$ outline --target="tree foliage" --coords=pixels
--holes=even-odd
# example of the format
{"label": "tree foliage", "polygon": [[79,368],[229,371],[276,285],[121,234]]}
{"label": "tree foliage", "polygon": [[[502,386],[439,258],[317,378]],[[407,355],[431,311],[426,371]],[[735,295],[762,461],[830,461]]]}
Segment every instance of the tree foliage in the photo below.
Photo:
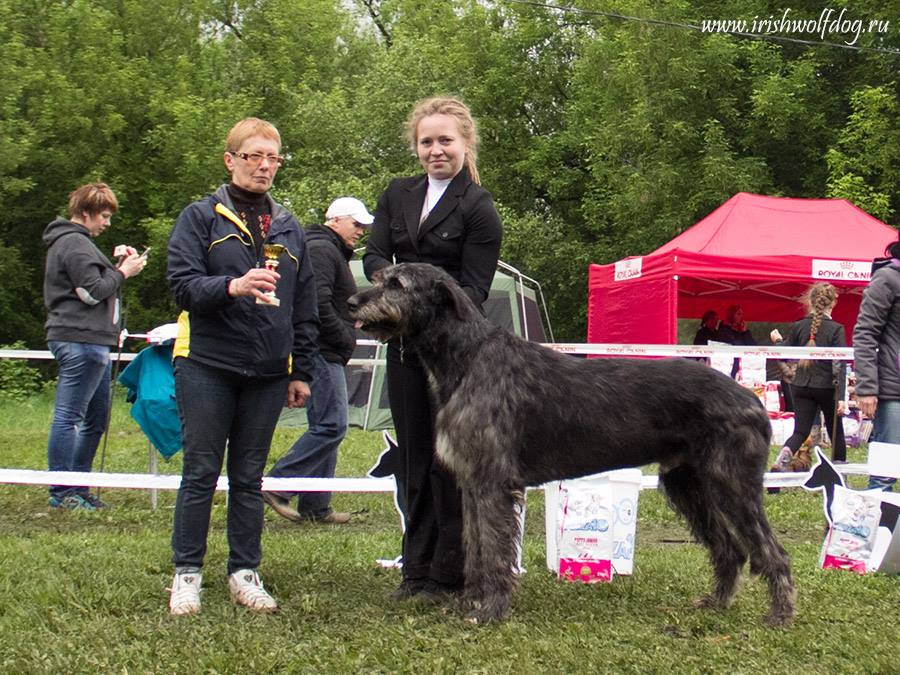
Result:
{"label": "tree foliage", "polygon": [[[128,328],[136,332],[174,319],[174,307],[165,287],[165,243],[173,220],[186,204],[227,179],[221,160],[225,132],[235,120],[252,113],[278,125],[289,162],[279,175],[275,192],[306,222],[320,221],[330,198],[352,193],[372,205],[391,177],[418,171],[404,135],[405,119],[415,100],[434,94],[456,94],[468,101],[480,123],[482,179],[502,210],[506,234],[503,257],[543,284],[558,338],[583,340],[588,262],[604,263],[653,250],[740,190],[801,197],[842,197],[894,225],[899,224],[900,127],[898,123],[898,55],[745,39],[617,18],[613,14],[697,25],[702,18],[781,16],[777,2],[581,1],[582,12],[567,12],[504,0],[308,0],[67,0],[0,0],[0,37],[5,69],[0,91],[0,270],[6,280],[0,292],[1,341],[42,342],[42,229],[63,210],[69,190],[88,180],[103,179],[115,188],[122,206],[113,227],[97,241],[104,251],[121,242],[154,247],[147,271],[127,284]],[[853,3],[853,18],[894,20],[898,7],[871,2]],[[861,35],[860,46],[899,49],[898,25],[887,32]],[[816,17],[822,6],[803,0],[791,7],[796,16]]]}

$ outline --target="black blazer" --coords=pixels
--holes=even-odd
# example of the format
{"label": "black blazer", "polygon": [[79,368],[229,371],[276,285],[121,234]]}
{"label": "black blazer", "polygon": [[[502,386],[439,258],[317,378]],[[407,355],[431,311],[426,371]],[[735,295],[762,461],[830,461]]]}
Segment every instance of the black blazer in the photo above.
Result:
{"label": "black blazer", "polygon": [[[838,393],[843,399],[846,368],[846,361],[813,360],[808,368],[798,367],[792,384],[796,386],[818,388],[830,388],[837,387]],[[815,339],[817,347],[846,347],[845,329],[843,325],[823,316]],[[787,336],[781,344],[788,346],[806,346],[809,339],[812,317],[808,315],[790,326]]]}
{"label": "black blazer", "polygon": [[464,290],[479,308],[487,298],[498,260],[502,233],[501,222],[489,192],[472,181],[465,168],[454,177],[441,198],[420,227],[419,222],[427,188],[427,175],[394,179],[378,200],[363,262],[365,274],[370,280],[375,272],[394,263],[423,262],[442,268],[457,280]]}

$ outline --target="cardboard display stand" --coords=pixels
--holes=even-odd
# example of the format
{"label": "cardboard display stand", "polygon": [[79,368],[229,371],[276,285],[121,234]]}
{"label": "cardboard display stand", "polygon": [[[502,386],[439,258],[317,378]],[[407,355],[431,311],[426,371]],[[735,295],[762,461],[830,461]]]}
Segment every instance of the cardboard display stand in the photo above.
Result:
{"label": "cardboard display stand", "polygon": [[[862,574],[876,572],[895,574],[900,573],[900,494],[871,490],[854,490],[847,488],[842,477],[817,446],[815,453],[817,460],[804,484],[805,489],[822,491],[824,496],[824,511],[828,526],[819,561],[822,568],[847,570]],[[873,475],[900,477],[900,445],[874,442],[869,445],[869,473]]]}

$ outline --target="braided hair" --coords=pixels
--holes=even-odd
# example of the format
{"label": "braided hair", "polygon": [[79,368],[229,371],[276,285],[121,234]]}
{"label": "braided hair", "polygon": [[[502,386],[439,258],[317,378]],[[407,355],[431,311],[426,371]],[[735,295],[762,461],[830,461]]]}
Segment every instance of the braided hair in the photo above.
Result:
{"label": "braided hair", "polygon": [[[801,298],[812,318],[810,325],[810,336],[806,346],[811,347],[817,346],[816,335],[826,314],[834,305],[837,299],[837,289],[832,285],[825,282],[819,282],[810,287]],[[798,367],[808,368],[813,362],[809,359],[801,359]]]}

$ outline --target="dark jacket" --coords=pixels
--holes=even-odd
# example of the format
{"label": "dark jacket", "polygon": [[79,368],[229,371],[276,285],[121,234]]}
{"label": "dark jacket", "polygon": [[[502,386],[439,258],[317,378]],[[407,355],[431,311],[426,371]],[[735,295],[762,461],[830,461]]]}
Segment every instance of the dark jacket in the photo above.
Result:
{"label": "dark jacket", "polygon": [[188,205],[178,217],[168,242],[168,279],[177,304],[183,311],[179,319],[179,332],[173,356],[185,356],[205,364],[254,377],[278,376],[290,371],[292,379],[310,382],[312,377],[312,360],[315,354],[318,322],[314,279],[309,259],[305,235],[292,214],[269,197],[272,219],[266,243],[283,245],[287,249],[279,257],[277,296],[281,302],[280,306],[257,304],[253,297],[231,298],[226,291],[230,280],[242,276],[251,268],[264,265],[264,255],[257,256],[249,230],[235,213],[224,184],[214,194]]}
{"label": "dark jacket", "polygon": [[347,246],[334,230],[326,226],[315,225],[306,229],[308,250],[315,278],[318,302],[319,326],[318,344],[320,353],[326,361],[346,365],[355,349],[356,337],[353,321],[350,317],[347,301],[358,289],[348,263],[353,255],[353,249]]}
{"label": "dark jacket", "polygon": [[[839,398],[843,399],[846,369],[845,361],[811,360],[807,367],[799,366],[791,384],[797,387],[824,388],[838,388]],[[824,316],[815,337],[816,347],[847,347],[844,325]],[[788,330],[788,335],[779,344],[786,346],[805,347],[809,341],[812,316],[807,316],[793,323]]]}
{"label": "dark jacket", "polygon": [[86,227],[58,217],[47,226],[41,239],[48,246],[44,282],[44,302],[49,314],[45,324],[48,341],[65,341],[113,346],[117,344],[119,329],[119,292],[125,277],[94,244]]}
{"label": "dark jacket", "polygon": [[427,175],[394,179],[380,197],[374,214],[375,218],[363,261],[366,275],[370,280],[376,271],[393,263],[424,262],[442,268],[458,281],[464,292],[480,307],[487,298],[496,269],[502,234],[501,222],[489,192],[471,180],[465,168],[454,177],[437,204],[420,227],[419,221],[428,185]]}
{"label": "dark jacket", "polygon": [[724,342],[720,337],[717,329],[711,329],[705,326],[701,326],[694,337],[693,344],[696,345],[707,345],[709,340]]}
{"label": "dark jacket", "polygon": [[881,399],[900,399],[900,373],[898,369],[898,353],[900,349],[900,300],[900,267],[894,263],[876,271],[864,291],[856,325],[853,333],[854,365],[857,377],[856,392],[858,396],[874,395]]}
{"label": "dark jacket", "polygon": [[757,344],[750,330],[746,329],[742,331],[736,331],[732,326],[722,323],[719,327],[717,333],[718,337],[716,339],[721,342],[737,346],[753,346]]}

